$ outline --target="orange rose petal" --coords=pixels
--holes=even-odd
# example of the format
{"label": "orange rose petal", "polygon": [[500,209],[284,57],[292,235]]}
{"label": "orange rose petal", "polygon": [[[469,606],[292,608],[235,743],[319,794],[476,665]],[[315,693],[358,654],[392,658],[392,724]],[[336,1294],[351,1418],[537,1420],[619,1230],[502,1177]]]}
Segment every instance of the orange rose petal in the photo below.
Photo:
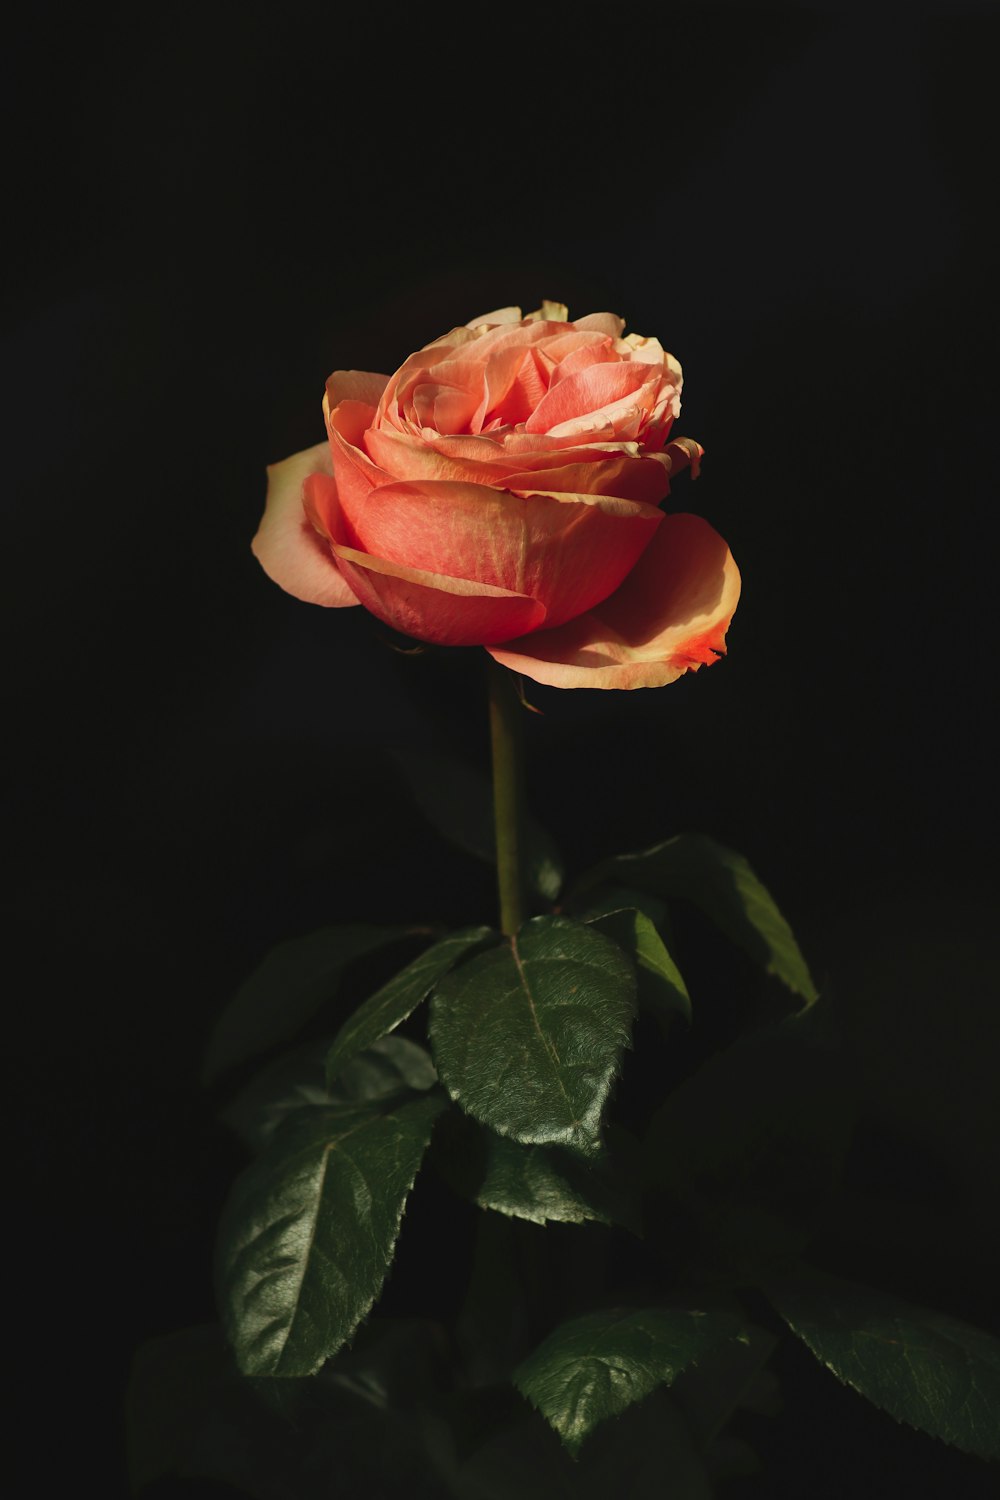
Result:
{"label": "orange rose petal", "polygon": [[505,489],[451,481],[392,482],[370,490],[358,504],[338,483],[335,497],[331,481],[317,489],[317,510],[332,540],[398,565],[487,585],[539,600],[545,607],[546,617],[554,626],[594,606],[615,590],[643,552],[664,517],[655,507],[622,497],[545,492],[536,475],[531,493],[514,494]]}
{"label": "orange rose petal", "polygon": [[487,645],[536,628],[545,620],[545,607],[535,600],[504,589],[400,565],[333,542],[333,549],[360,602],[373,614],[401,633],[432,643],[452,646]]}
{"label": "orange rose petal", "polygon": [[331,412],[325,406],[333,469],[339,493],[351,499],[354,504],[360,504],[372,488],[385,482],[388,476],[369,456],[362,445],[371,419],[373,408],[351,401],[344,401]]}
{"label": "orange rose petal", "polygon": [[338,370],[332,373],[326,383],[326,395],[329,408],[334,408],[341,402],[347,400],[356,401],[376,408],[389,380],[388,375],[353,370],[347,371]]}
{"label": "orange rose petal", "polygon": [[[538,438],[525,439],[530,451],[507,448],[485,437],[478,439],[477,457],[470,457],[468,448],[458,453],[450,442],[446,453],[442,441],[429,442],[391,429],[372,429],[364,434],[364,446],[374,467],[367,471],[369,485],[385,481],[385,476],[407,481],[452,480],[523,491],[536,486],[552,491],[610,494],[657,505],[667,493],[667,475],[679,471],[657,455],[639,454],[635,444],[632,452],[622,452],[626,444],[613,444],[611,448],[566,446],[537,449]],[[374,466],[383,471],[382,481],[375,480]]]}
{"label": "orange rose petal", "polygon": [[627,455],[612,455],[597,453],[594,461],[555,465],[509,474],[503,479],[503,487],[515,491],[527,491],[537,487],[549,492],[571,492],[615,496],[657,505],[667,495],[669,466],[654,457],[633,458]]}
{"label": "orange rose petal", "polygon": [[590,314],[574,321],[574,327],[578,330],[596,331],[610,336],[615,339],[620,338],[625,326],[625,322],[621,317],[606,312]]}
{"label": "orange rose petal", "polygon": [[[596,364],[617,364],[621,362],[621,358],[608,338],[594,334],[592,342],[579,344],[558,361],[552,375],[552,383],[557,384],[575,374]],[[553,341],[553,345],[547,345],[544,352],[551,357],[558,358],[560,341]]]}
{"label": "orange rose petal", "polygon": [[339,569],[326,538],[316,532],[303,507],[303,490],[311,475],[319,471],[327,478],[331,464],[328,444],[324,442],[268,467],[268,486],[265,512],[251,545],[253,552],[269,577],[287,592],[302,600],[330,607],[351,606],[359,602]]}
{"label": "orange rose petal", "polygon": [[477,413],[477,420],[469,427],[472,432],[481,432],[485,425],[511,427],[524,420],[545,395],[546,385],[533,349],[511,348],[500,353],[488,361],[484,374],[484,391],[481,409]]}
{"label": "orange rose petal", "polygon": [[492,325],[517,323],[521,320],[522,312],[519,307],[505,307],[480,316],[469,321],[464,327],[472,330],[485,325]]}
{"label": "orange rose petal", "polygon": [[[414,436],[389,428],[372,429],[365,435],[365,446],[371,459],[384,472],[382,482],[388,477],[410,480],[457,480],[472,483],[503,484],[511,463],[503,463],[503,451],[499,443],[489,444],[481,460],[467,459],[445,455],[436,445],[431,445]],[[491,462],[485,457],[487,451],[495,461]]]}
{"label": "orange rose petal", "polygon": [[466,390],[443,384],[428,381],[415,386],[411,392],[408,413],[410,420],[420,427],[433,427],[441,431],[456,431],[468,427],[480,401],[480,391],[471,393]]}
{"label": "orange rose petal", "polygon": [[544,630],[490,649],[490,653],[500,663],[539,682],[563,688],[631,689],[663,686],[725,654],[725,636],[740,595],[740,575],[726,543],[707,522],[694,515],[667,515],[649,546],[619,589],[600,605],[557,629]]}
{"label": "orange rose petal", "polygon": [[536,310],[525,315],[525,321],[545,321],[566,322],[568,318],[568,307],[563,304],[544,299],[540,307]]}
{"label": "orange rose petal", "polygon": [[648,365],[626,361],[612,363],[596,362],[567,376],[552,385],[525,424],[525,432],[542,433],[567,427],[569,423],[591,418],[624,398],[634,396],[637,403],[640,399],[637,394],[643,386],[656,381],[656,374]]}
{"label": "orange rose petal", "polygon": [[559,463],[566,462],[566,450],[584,450],[588,453],[608,453],[627,452],[634,456],[639,455],[639,444],[628,440],[617,440],[613,427],[599,414],[591,419],[594,423],[593,430],[557,436],[547,433],[530,433],[523,431],[473,434],[441,434],[435,431],[426,431],[411,439],[429,446],[447,458],[471,462],[505,462],[511,470],[548,461],[544,455],[557,454]]}

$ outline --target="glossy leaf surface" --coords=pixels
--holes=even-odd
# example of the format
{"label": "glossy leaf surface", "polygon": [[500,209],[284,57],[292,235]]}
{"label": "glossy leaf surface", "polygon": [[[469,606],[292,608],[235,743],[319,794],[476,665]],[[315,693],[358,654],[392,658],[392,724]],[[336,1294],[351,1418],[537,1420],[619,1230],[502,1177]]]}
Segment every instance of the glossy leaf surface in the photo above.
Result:
{"label": "glossy leaf surface", "polygon": [[809,1004],[817,999],[817,991],[790,927],[771,896],[743,856],[702,834],[683,834],[643,851],[613,858],[593,871],[586,884],[610,880],[637,886],[666,899],[684,898],[696,904],[730,939],[746,951],[751,958]]}
{"label": "glossy leaf surface", "polygon": [[490,940],[494,935],[489,927],[482,926],[463,929],[439,940],[359,1006],[347,1020],[334,1040],[327,1058],[327,1078],[332,1081],[341,1073],[351,1058],[391,1032],[408,1017],[425,998],[439,979],[456,965],[466,955]]}
{"label": "glossy leaf surface", "polygon": [[635,1000],[635,976],[629,960],[611,940],[591,928],[562,917],[539,917],[523,925],[516,938],[477,956],[441,981],[432,998],[430,1031],[436,1067],[449,1093],[464,1110],[498,1133],[529,1144],[566,1146],[591,1155],[598,1149],[602,1112],[629,1038]]}
{"label": "glossy leaf surface", "polygon": [[319,1105],[371,1102],[405,1090],[423,1091],[432,1088],[438,1079],[428,1051],[408,1039],[394,1034],[381,1039],[349,1061],[340,1074],[327,1088],[325,1063],[330,1044],[329,1039],[298,1047],[253,1077],[222,1111],[223,1121],[255,1151],[265,1146],[282,1123],[298,1110]]}
{"label": "glossy leaf surface", "polygon": [[679,1018],[691,1023],[691,1001],[683,978],[650,916],[637,908],[616,908],[587,916],[586,921],[610,937],[633,958],[637,973],[639,1003],[656,1017],[665,1028]]}
{"label": "glossy leaf surface", "polygon": [[819,1360],[840,1379],[898,1420],[984,1459],[1000,1459],[1000,1341],[966,1323],[843,1279],[811,1272],[767,1284],[765,1290],[779,1313]]}
{"label": "glossy leaf surface", "polygon": [[458,1191],[481,1207],[538,1224],[549,1222],[581,1223],[591,1221],[637,1228],[639,1212],[631,1196],[616,1180],[604,1163],[592,1167],[576,1154],[559,1148],[527,1145],[502,1136],[457,1111],[443,1119],[434,1140],[434,1157],[443,1175]]}
{"label": "glossy leaf surface", "polygon": [[379,1294],[394,1251],[405,1203],[444,1100],[438,1091],[384,1103],[353,1106],[322,1106],[297,1112],[276,1134],[268,1149],[238,1178],[223,1217],[219,1240],[219,1284],[224,1323],[242,1372],[251,1376],[310,1376],[348,1340]]}
{"label": "glossy leaf surface", "polygon": [[637,1309],[614,1309],[581,1316],[558,1327],[515,1371],[514,1384],[555,1429],[568,1449],[575,1453],[599,1422],[618,1415],[661,1385],[668,1385],[702,1356],[740,1333],[741,1324],[735,1315],[725,1310],[691,1311],[682,1308],[652,1307]]}

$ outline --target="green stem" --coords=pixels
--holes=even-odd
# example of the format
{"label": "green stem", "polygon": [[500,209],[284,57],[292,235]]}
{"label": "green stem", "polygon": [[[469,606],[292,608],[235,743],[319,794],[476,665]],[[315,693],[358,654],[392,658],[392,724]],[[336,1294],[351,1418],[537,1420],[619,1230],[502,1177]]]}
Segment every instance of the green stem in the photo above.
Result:
{"label": "green stem", "polygon": [[524,919],[520,854],[521,822],[521,803],[520,706],[510,672],[488,657],[489,671],[494,813],[501,930],[507,936],[515,935]]}

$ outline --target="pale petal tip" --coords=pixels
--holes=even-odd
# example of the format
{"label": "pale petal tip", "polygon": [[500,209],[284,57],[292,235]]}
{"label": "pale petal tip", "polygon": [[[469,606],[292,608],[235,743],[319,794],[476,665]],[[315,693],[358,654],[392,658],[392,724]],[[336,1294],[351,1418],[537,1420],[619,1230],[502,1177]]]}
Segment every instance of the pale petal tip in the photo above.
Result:
{"label": "pale petal tip", "polygon": [[544,299],[541,306],[525,316],[524,321],[528,322],[543,321],[552,321],[564,323],[569,321],[568,307],[564,304]]}

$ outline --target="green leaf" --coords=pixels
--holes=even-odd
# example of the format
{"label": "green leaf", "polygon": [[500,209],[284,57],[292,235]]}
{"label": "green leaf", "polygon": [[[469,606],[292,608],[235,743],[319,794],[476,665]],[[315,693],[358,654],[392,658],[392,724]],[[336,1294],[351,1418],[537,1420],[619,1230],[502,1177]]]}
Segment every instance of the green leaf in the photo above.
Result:
{"label": "green leaf", "polygon": [[639,1004],[650,1011],[666,1029],[678,1017],[691,1024],[691,1002],[684,980],[666,947],[651,917],[641,910],[617,907],[588,915],[583,919],[606,934],[633,958],[637,972]]}
{"label": "green leaf", "polygon": [[242,1372],[249,1375],[308,1376],[347,1341],[374,1303],[391,1262],[405,1203],[444,1099],[437,1091],[414,1098],[367,1105],[317,1107],[296,1112],[276,1135],[268,1149],[238,1178],[223,1216],[219,1242],[219,1286],[225,1326]]}
{"label": "green leaf", "polygon": [[811,1005],[818,998],[816,989],[788,923],[744,857],[703,834],[682,834],[648,849],[606,861],[585,878],[585,887],[610,879],[640,887],[666,899],[685,898],[695,903],[743,951]]}
{"label": "green leaf", "polygon": [[403,1090],[427,1091],[437,1083],[437,1074],[428,1050],[407,1038],[391,1034],[378,1039],[362,1052],[350,1058],[330,1084],[331,1095],[338,1101],[361,1103],[383,1099]]}
{"label": "green leaf", "polygon": [[1000,1342],[983,1331],[955,1319],[834,1276],[805,1271],[793,1277],[770,1281],[763,1287],[776,1309],[822,1364],[843,1381],[898,1420],[985,1459],[1000,1459]]}
{"label": "green leaf", "polygon": [[445,1178],[457,1191],[481,1207],[538,1224],[549,1222],[580,1223],[594,1221],[606,1224],[618,1223],[638,1232],[638,1210],[635,1201],[614,1179],[603,1162],[596,1169],[572,1153],[553,1147],[525,1145],[501,1136],[457,1111],[443,1117],[433,1145],[434,1161]]}
{"label": "green leaf", "polygon": [[406,1019],[426,997],[436,983],[464,957],[497,935],[489,927],[481,926],[459,930],[440,940],[390,980],[355,1010],[342,1027],[330,1049],[327,1060],[327,1078],[331,1080],[338,1076],[352,1057],[392,1031]]}
{"label": "green leaf", "polygon": [[811,1238],[816,1217],[837,1182],[853,1126],[854,1098],[838,1051],[817,1040],[813,1018],[822,1015],[823,1005],[744,1036],[727,1049],[713,1056],[670,1094],[651,1119],[644,1145],[646,1184],[665,1191],[700,1237],[697,1253],[727,1267],[757,1273],[762,1263],[802,1250]]}
{"label": "green leaf", "polygon": [[216,1023],[209,1042],[203,1067],[206,1081],[295,1034],[324,1005],[335,997],[343,970],[351,962],[407,937],[428,935],[425,928],[361,925],[325,928],[311,934],[279,943],[241,986]]}
{"label": "green leaf", "polygon": [[[495,863],[495,832],[491,783],[488,777],[459,761],[440,755],[398,750],[393,752],[393,758],[405,777],[418,808],[432,826],[457,847],[487,863]],[[529,813],[524,813],[522,823],[522,851],[525,879],[532,892],[549,902],[555,901],[561,888],[564,874],[561,859],[549,834]]]}
{"label": "green leaf", "polygon": [[567,1448],[575,1454],[597,1424],[620,1413],[661,1385],[669,1385],[683,1371],[726,1340],[739,1336],[741,1324],[732,1312],[720,1309],[701,1311],[664,1307],[613,1309],[580,1316],[558,1327],[515,1371],[514,1384],[556,1430]]}
{"label": "green leaf", "polygon": [[471,960],[439,983],[431,1001],[430,1035],[437,1069],[450,1095],[467,1112],[502,1135],[530,1144],[567,1146],[589,1155],[598,1150],[601,1115],[628,1040],[634,1012],[635,976],[628,959],[608,937],[563,917],[540,917],[526,923],[515,938]]}
{"label": "green leaf", "polygon": [[595,887],[585,883],[578,892],[567,898],[566,906],[567,912],[578,920],[588,920],[594,915],[632,908],[644,912],[659,930],[667,924],[668,910],[666,902],[654,895],[637,887],[611,883],[602,883]]}
{"label": "green leaf", "polygon": [[428,1051],[406,1038],[390,1034],[350,1060],[329,1089],[326,1084],[325,1060],[331,1044],[329,1039],[307,1044],[283,1056],[256,1075],[231,1101],[221,1113],[223,1121],[255,1152],[265,1146],[285,1119],[298,1110],[324,1104],[370,1102],[406,1090],[427,1091],[438,1081]]}

